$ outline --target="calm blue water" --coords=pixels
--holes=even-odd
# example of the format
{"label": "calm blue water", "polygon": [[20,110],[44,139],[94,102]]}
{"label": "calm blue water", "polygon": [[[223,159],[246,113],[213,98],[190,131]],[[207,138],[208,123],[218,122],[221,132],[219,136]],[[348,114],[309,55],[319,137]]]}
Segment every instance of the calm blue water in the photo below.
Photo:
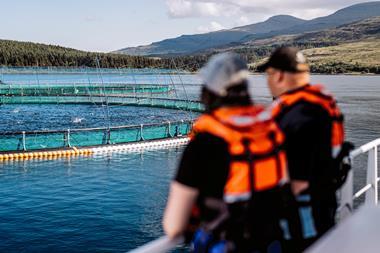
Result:
{"label": "calm blue water", "polygon": [[22,163],[0,165],[0,182],[1,188],[0,207],[0,252],[123,252],[147,241],[156,238],[162,234],[160,219],[168,190],[168,183],[173,174],[179,150],[172,150],[149,152],[138,154],[117,154],[105,157],[87,158],[81,158],[69,160],[45,161],[37,161]]}
{"label": "calm blue water", "polygon": [[[34,161],[0,164],[0,252],[124,252],[162,235],[161,219],[170,180],[173,176],[182,148],[134,154],[120,154],[91,158],[77,158],[69,160],[41,161]],[[359,145],[380,136],[380,77],[326,76],[313,76],[313,82],[325,83],[337,96],[341,106],[346,115],[347,138]],[[27,106],[6,106],[0,109],[3,129],[47,128],[56,125],[60,118],[56,115],[66,115],[65,120],[61,120],[59,127],[64,128],[73,123],[72,117],[84,117],[83,124],[101,124],[104,113],[101,108],[90,106]],[[178,119],[189,115],[169,110],[128,107],[115,107],[112,115],[120,115],[119,119],[114,120],[115,124],[166,119],[170,117]],[[190,83],[194,85],[185,85],[186,91],[181,85],[177,85],[176,96],[197,99],[199,95],[199,80],[191,75],[170,77],[161,77],[171,82],[169,78],[175,78],[174,83]],[[270,96],[265,86],[265,79],[261,76],[252,76],[252,93],[256,102],[269,104]],[[356,164],[355,179],[357,183],[362,183],[364,178],[364,160],[360,159]],[[21,80],[27,75],[6,75],[6,79]],[[66,79],[87,78],[79,75],[64,75]],[[112,80],[121,76],[107,75],[102,78]],[[58,75],[54,77],[50,76],[38,77],[53,80],[62,77]],[[147,80],[152,77],[139,76]],[[23,116],[22,111],[29,117]]]}
{"label": "calm blue water", "polygon": [[0,114],[5,124],[0,124],[0,132],[7,131],[16,131],[45,130],[54,129],[58,130],[84,128],[101,127],[130,125],[134,125],[154,123],[160,123],[170,121],[178,121],[184,119],[192,119],[197,114],[178,110],[157,108],[126,106],[109,106],[109,110],[108,114],[105,106],[97,105],[48,105],[44,104],[40,105],[31,105],[4,105],[0,106]]}

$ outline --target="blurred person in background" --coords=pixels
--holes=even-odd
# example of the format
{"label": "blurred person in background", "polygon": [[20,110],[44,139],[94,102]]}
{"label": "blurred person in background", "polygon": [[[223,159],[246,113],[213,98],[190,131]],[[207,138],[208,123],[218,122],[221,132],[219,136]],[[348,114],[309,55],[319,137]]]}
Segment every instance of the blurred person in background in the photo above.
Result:
{"label": "blurred person in background", "polygon": [[213,57],[199,73],[204,83],[201,98],[206,110],[195,122],[190,142],[184,152],[176,175],[172,183],[163,221],[164,231],[171,239],[190,231],[190,238],[193,252],[259,252],[277,253],[282,252],[283,232],[280,225],[280,215],[282,208],[281,188],[287,181],[286,157],[282,147],[285,137],[264,108],[253,104],[248,91],[249,85],[247,64],[236,55],[231,53],[225,53]]}
{"label": "blurred person in background", "polygon": [[310,85],[310,69],[305,57],[298,49],[291,47],[282,47],[275,50],[267,62],[258,67],[258,71],[265,71],[267,75],[268,86],[272,95],[276,98],[270,110],[272,115],[285,135],[285,149],[288,161],[290,183],[287,195],[285,192],[285,210],[284,214],[286,222],[285,226],[288,233],[287,252],[301,252],[335,225],[335,217],[337,206],[336,191],[344,182],[350,167],[350,163],[341,163],[353,147],[350,143],[344,143],[344,135],[343,116],[333,96],[320,85]]}

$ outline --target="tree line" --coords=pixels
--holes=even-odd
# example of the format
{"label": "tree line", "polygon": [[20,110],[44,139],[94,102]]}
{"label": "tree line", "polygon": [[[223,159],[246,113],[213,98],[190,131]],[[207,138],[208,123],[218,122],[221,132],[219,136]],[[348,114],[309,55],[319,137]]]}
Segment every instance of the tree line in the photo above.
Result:
{"label": "tree line", "polygon": [[[25,66],[35,66],[46,67],[50,66],[57,67],[97,67],[98,63],[100,68],[153,68],[174,69],[192,71],[196,71],[204,65],[214,52],[196,54],[191,56],[153,57],[133,56],[111,53],[101,53],[87,52],[59,46],[27,42],[21,42],[6,40],[0,40],[0,65],[20,67]],[[319,73],[337,73],[354,72],[375,73],[379,74],[379,67],[369,67],[339,63],[330,63],[332,64],[316,65],[312,65],[312,71]],[[280,44],[275,44],[270,46],[250,47],[237,49],[233,50],[240,55],[249,63],[255,62],[268,56]],[[329,46],[334,45],[330,42],[297,42],[297,43],[288,44],[303,49]]]}

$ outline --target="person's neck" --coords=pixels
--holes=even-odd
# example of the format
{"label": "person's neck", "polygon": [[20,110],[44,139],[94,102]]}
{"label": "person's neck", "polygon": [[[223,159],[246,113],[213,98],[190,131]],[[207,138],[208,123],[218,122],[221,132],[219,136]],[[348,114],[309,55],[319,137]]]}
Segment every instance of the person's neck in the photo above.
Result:
{"label": "person's neck", "polygon": [[288,93],[296,91],[301,89],[309,85],[309,83],[307,82],[303,82],[301,83],[302,82],[294,84],[290,84],[286,87],[288,87],[284,93]]}

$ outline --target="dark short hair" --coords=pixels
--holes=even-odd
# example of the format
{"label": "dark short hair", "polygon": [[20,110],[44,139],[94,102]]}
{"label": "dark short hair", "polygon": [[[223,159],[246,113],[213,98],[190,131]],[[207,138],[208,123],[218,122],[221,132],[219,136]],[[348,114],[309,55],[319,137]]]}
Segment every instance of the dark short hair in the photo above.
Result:
{"label": "dark short hair", "polygon": [[248,81],[244,79],[241,83],[227,89],[227,96],[222,97],[217,95],[203,86],[202,92],[201,99],[205,105],[206,111],[210,111],[214,110],[223,106],[246,106],[252,104],[252,100],[248,88]]}

